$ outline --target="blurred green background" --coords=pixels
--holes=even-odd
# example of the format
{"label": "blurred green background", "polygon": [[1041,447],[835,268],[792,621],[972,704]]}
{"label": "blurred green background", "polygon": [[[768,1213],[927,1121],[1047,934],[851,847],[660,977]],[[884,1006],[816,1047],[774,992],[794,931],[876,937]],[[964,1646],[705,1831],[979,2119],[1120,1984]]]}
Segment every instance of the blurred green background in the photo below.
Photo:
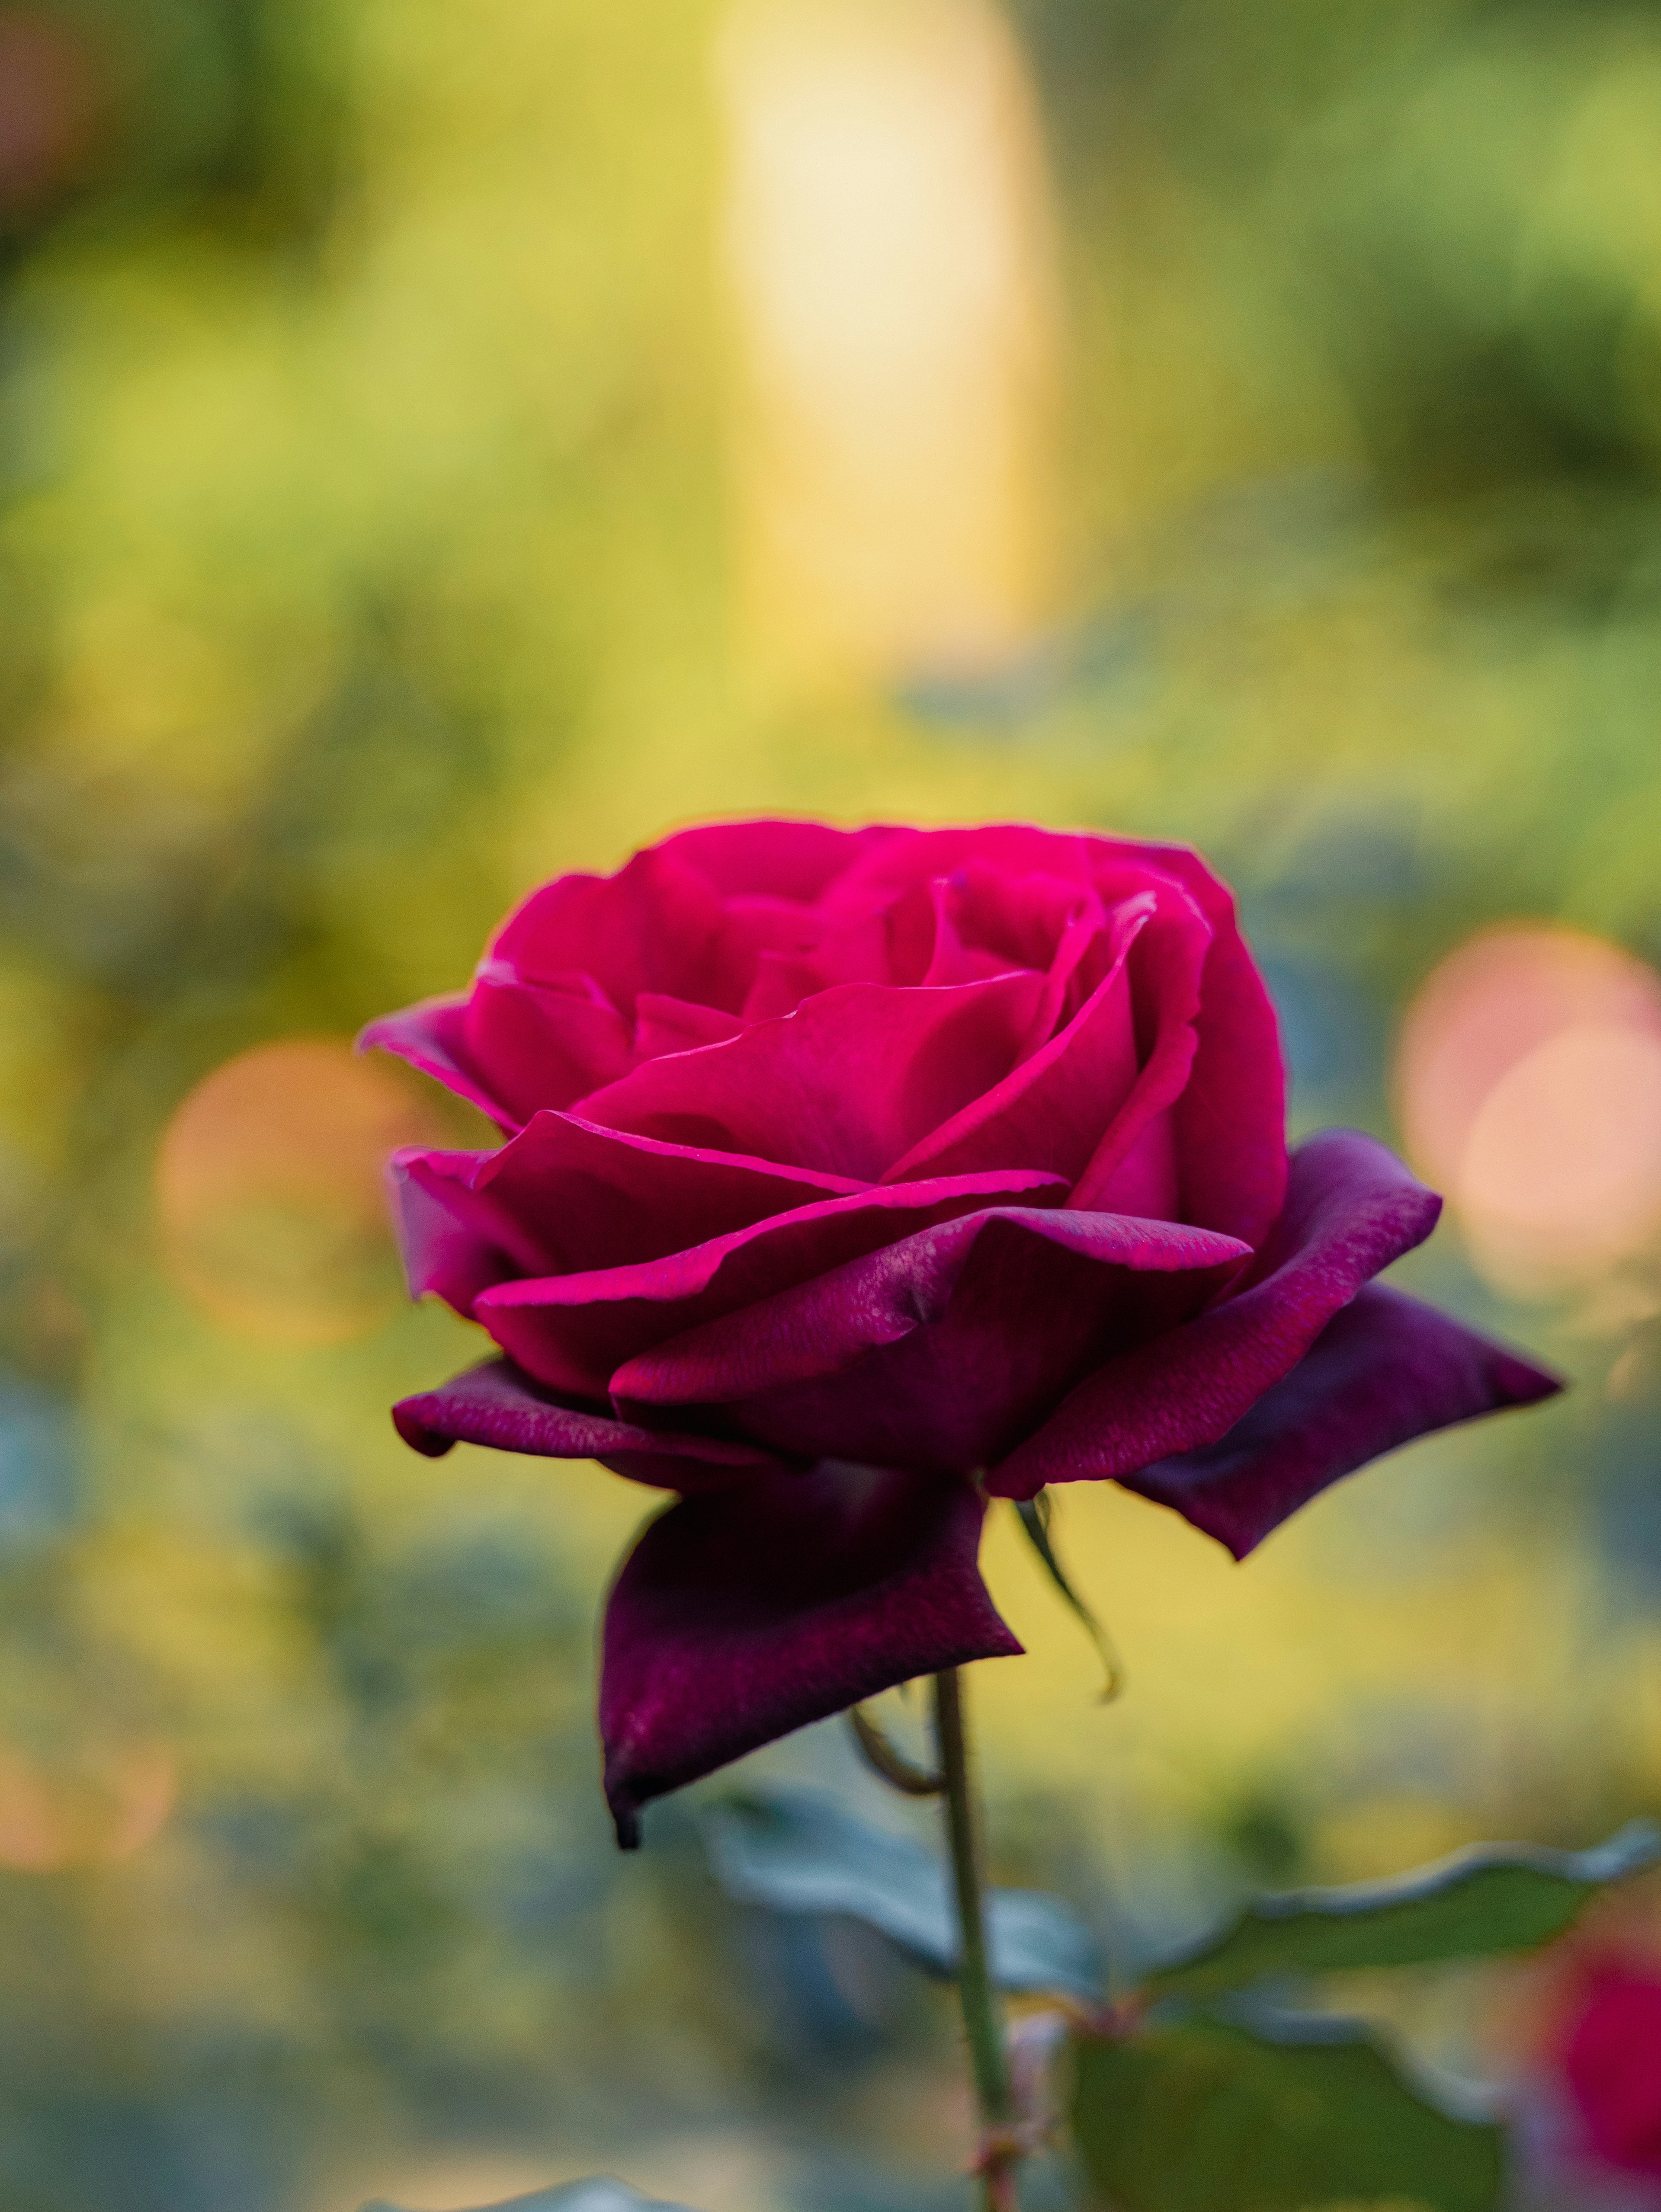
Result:
{"label": "blurred green background", "polygon": [[[1545,1413],[1421,1444],[1324,1498],[1241,1570],[1166,1514],[1115,1491],[1063,1498],[1059,1534],[1127,1654],[1130,1694],[1102,1708],[1088,1649],[1000,1522],[988,1573],[1031,1656],[976,1670],[998,1872],[1080,1897],[1126,1962],[1191,1929],[1245,1883],[1378,1874],[1493,1832],[1579,1844],[1661,1801],[1661,1121],[1653,971],[1661,939],[1661,7],[1598,0],[674,0],[647,10],[557,0],[37,0],[0,11],[0,2204],[14,2212],[345,2212],[370,2194],[447,2207],[606,2165],[717,2212],[924,2212],[959,2203],[966,2130],[948,2008],[846,1928],[760,1923],[715,1901],[684,1806],[660,1808],[639,1860],[613,1855],[592,1744],[592,1620],[644,1498],[599,1470],[469,1451],[428,1464],[397,1445],[386,1405],[473,1356],[462,1324],[402,1301],[375,1179],[390,1144],[461,1124],[348,1042],[372,1014],[462,981],[501,911],[561,867],[605,867],[688,817],[768,809],[940,820],[1009,814],[1195,840],[1236,883],[1283,1012],[1299,1127],[1356,1121],[1451,1179],[1454,1215],[1402,1276],[1561,1365],[1578,1387]],[[1527,1990],[1500,1975],[1421,1991],[1399,2023],[1427,2052],[1481,2072],[1516,2062]],[[1532,921],[1496,1003],[1426,979],[1488,924]],[[755,1762],[876,1802],[832,1726]],[[1573,1039],[1485,1107],[1523,1041]]]}

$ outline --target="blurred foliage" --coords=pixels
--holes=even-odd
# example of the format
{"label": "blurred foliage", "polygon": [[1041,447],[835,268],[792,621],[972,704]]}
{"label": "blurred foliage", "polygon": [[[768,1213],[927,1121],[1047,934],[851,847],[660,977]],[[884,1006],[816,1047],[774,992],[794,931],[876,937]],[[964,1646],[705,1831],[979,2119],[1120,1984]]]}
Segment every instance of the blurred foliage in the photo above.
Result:
{"label": "blurred foliage", "polygon": [[[603,866],[686,815],[771,807],[942,818],[1009,811],[1198,838],[1238,883],[1284,1012],[1299,1116],[1388,1129],[1391,1026],[1434,960],[1495,915],[1562,915],[1658,957],[1661,240],[1661,9],[1606,0],[1021,1],[1056,189],[1071,364],[1062,452],[1065,605],[1028,653],[974,678],[897,671],[895,691],[780,687],[733,605],[745,415],[718,257],[724,174],[705,0],[640,13],[553,0],[37,0],[0,9],[0,2183],[8,2211],[334,2212],[367,2197],[477,2202],[622,2161],[637,2185],[697,2203],[904,2212],[958,2202],[948,2021],[834,1922],[766,1929],[718,1899],[673,1808],[640,1865],[613,1862],[593,1778],[590,1619],[643,1498],[594,1471],[467,1454],[428,1467],[396,1446],[384,1405],[469,1351],[459,1324],[384,1303],[355,1334],[259,1333],[192,1298],[154,1233],[151,1164],[173,1110],[208,1072],[265,1039],[348,1036],[372,1013],[460,980],[509,899],[560,866]],[[1134,1968],[1257,1881],[1371,1875],[1489,1831],[1584,1841],[1661,1797],[1661,1481],[1645,1304],[1630,1286],[1567,1310],[1503,1312],[1446,1231],[1415,1279],[1567,1364],[1583,1388],[1537,1421],[1427,1444],[1323,1504],[1242,1574],[1136,1500],[1068,1497],[1066,1558],[1128,1656],[1129,1697],[1100,1711],[1089,1651],[1011,1525],[994,1534],[988,1568],[1031,1659],[977,1674],[1001,1879],[1064,1889]],[[1476,2028],[1430,1993],[1396,2023],[1425,2049],[1469,2060]],[[859,1791],[840,1737],[815,1731],[761,1764]],[[1605,1397],[1609,1370],[1637,1352],[1637,1394]]]}

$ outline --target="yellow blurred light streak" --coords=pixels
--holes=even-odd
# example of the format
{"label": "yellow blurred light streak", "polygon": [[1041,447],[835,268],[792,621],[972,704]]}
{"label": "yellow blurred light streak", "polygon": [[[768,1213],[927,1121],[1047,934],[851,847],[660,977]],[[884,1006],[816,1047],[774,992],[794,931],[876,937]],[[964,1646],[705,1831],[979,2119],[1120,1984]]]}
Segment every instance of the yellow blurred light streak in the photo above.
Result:
{"label": "yellow blurred light streak", "polygon": [[163,1261],[179,1285],[217,1321],[281,1342],[324,1344],[347,1340],[376,1324],[396,1296],[383,1176],[386,1155],[401,1144],[438,1141],[442,1133],[434,1111],[385,1065],[358,1059],[345,1041],[307,1037],[260,1045],[226,1062],[196,1086],[173,1115],[157,1155],[155,1190]]}
{"label": "yellow blurred light streak", "polygon": [[1411,1154],[1461,1213],[1475,1264],[1499,1286],[1528,1295],[1592,1283],[1661,1232],[1661,980],[1631,954],[1587,933],[1547,926],[1513,926],[1481,934],[1443,963],[1422,988],[1404,1024],[1397,1073],[1398,1099]]}
{"label": "yellow blurred light streak", "polygon": [[765,650],[830,676],[876,677],[915,665],[976,665],[1008,652],[1042,615],[1050,587],[1048,451],[1059,325],[1046,181],[1031,88],[1009,29],[988,0],[915,0],[877,8],[867,0],[745,0],[728,20],[718,51],[730,142],[727,244],[747,385],[740,439],[747,592]]}

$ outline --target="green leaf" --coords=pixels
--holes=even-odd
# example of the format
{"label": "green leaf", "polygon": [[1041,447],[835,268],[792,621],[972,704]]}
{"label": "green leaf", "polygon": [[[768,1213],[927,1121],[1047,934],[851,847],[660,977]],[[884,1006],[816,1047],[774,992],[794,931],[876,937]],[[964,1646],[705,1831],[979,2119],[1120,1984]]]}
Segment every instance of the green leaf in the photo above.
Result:
{"label": "green leaf", "polygon": [[[703,1825],[713,1871],[733,1899],[783,1912],[851,1916],[879,1929],[927,1971],[948,1978],[957,1970],[958,1941],[954,1905],[944,1863],[913,1840],[861,1821],[818,1791],[782,1790],[728,1801],[705,1814]],[[1098,1948],[1089,1929],[1059,1899],[1039,1893],[995,1889],[988,1896],[988,1923],[994,1978],[1006,1990],[1065,1993],[1095,2001],[1101,1996],[1102,1966]]]}
{"label": "green leaf", "polygon": [[1153,1992],[1201,1998],[1273,1977],[1409,1966],[1528,1950],[1546,1943],[1570,1927],[1596,1890],[1661,1857],[1661,1836],[1651,1822],[1634,1822],[1598,1849],[1574,1854],[1523,1844],[1476,1847],[1392,1881],[1262,1896],[1222,1932],[1146,1978]]}
{"label": "green leaf", "polygon": [[[661,2200],[646,2198],[628,2185],[608,2178],[594,2177],[539,2191],[490,2207],[477,2208],[477,2212],[688,2212],[688,2208],[674,2206]],[[404,2209],[379,2200],[361,2208],[361,2212],[404,2212]]]}
{"label": "green leaf", "polygon": [[1154,2029],[1131,2039],[1074,2038],[1074,2139],[1097,2200],[1119,2212],[1317,2212],[1325,2207],[1423,2207],[1426,2212],[1489,2212],[1500,2203],[1505,2170],[1504,2133],[1497,2125],[1442,2111],[1406,2082],[1366,2030],[1349,2022],[1325,2019],[1285,2027],[1274,2035],[1208,2021]]}

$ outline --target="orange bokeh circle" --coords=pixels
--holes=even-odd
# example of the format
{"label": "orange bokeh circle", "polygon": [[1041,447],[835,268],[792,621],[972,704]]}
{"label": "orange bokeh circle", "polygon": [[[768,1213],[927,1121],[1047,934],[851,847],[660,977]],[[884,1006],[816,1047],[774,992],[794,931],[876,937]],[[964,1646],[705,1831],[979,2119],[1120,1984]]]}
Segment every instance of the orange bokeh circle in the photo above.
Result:
{"label": "orange bokeh circle", "polygon": [[155,1195],[161,1255],[167,1271],[193,1301],[223,1324],[287,1342],[325,1343],[345,1340],[376,1325],[397,1298],[399,1281],[383,1178],[387,1155],[399,1145],[443,1141],[438,1114],[390,1066],[357,1057],[344,1040],[301,1037],[259,1045],[222,1064],[190,1091],[168,1123],[155,1160]]}

